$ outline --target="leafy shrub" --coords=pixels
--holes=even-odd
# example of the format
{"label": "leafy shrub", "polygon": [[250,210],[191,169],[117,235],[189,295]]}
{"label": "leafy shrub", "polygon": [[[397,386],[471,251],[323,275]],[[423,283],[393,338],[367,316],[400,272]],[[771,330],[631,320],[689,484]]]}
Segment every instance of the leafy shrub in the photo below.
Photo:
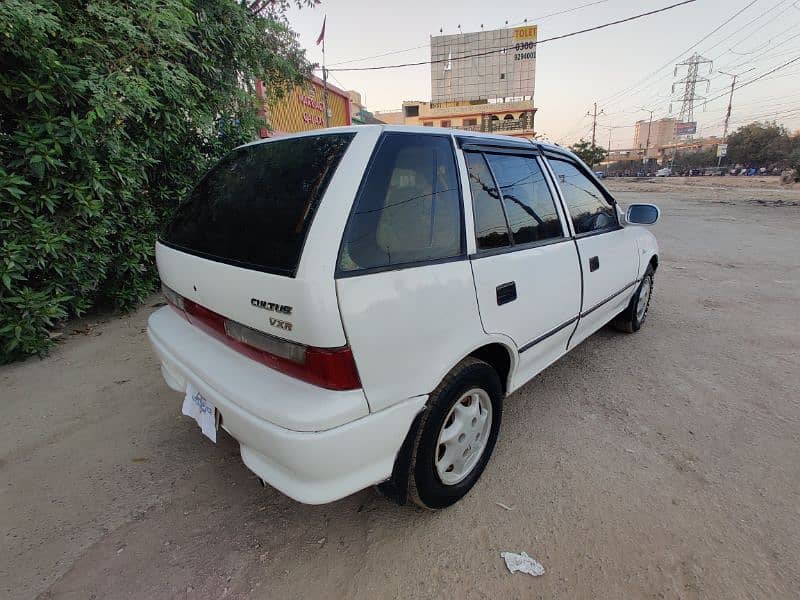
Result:
{"label": "leafy shrub", "polygon": [[60,320],[105,302],[127,309],[153,291],[156,283],[153,256],[158,231],[179,201],[209,165],[234,146],[252,139],[261,125],[254,106],[253,81],[260,75],[272,94],[280,94],[299,81],[309,67],[285,19],[286,2],[272,2],[257,15],[245,3],[232,0],[4,0],[0,4],[0,302],[0,363],[41,352],[49,348],[51,328]]}

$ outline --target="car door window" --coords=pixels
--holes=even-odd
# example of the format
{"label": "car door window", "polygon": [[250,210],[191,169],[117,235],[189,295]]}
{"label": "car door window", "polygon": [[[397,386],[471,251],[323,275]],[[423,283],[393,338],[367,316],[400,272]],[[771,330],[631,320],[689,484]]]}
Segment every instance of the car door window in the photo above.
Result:
{"label": "car door window", "polygon": [[482,153],[466,152],[464,156],[467,164],[472,197],[477,249],[482,250],[500,248],[511,245],[506,218],[499,194],[490,170]]}
{"label": "car door window", "polygon": [[447,136],[423,135],[397,133],[384,135],[354,204],[344,236],[339,262],[340,271],[354,271],[457,257],[464,254],[462,218],[457,173],[451,139]]}
{"label": "car door window", "polygon": [[501,191],[509,228],[514,244],[523,244],[563,237],[561,224],[554,201],[539,164],[534,157],[505,154],[486,154],[486,158],[496,179]]}
{"label": "car door window", "polygon": [[618,221],[614,205],[608,200],[602,190],[573,163],[568,160],[549,158],[549,163],[556,177],[571,217],[576,235],[611,229],[618,226]]}

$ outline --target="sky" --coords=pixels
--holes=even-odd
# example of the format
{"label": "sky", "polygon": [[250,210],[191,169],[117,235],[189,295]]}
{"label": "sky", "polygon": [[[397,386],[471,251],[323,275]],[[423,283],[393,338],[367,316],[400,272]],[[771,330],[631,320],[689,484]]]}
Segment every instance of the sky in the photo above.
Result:
{"label": "sky", "polygon": [[[675,65],[697,52],[714,62],[701,68],[700,74],[710,79],[708,93],[704,84],[698,85],[697,94],[712,99],[704,106],[694,106],[700,136],[721,135],[732,77],[722,72],[738,73],[737,86],[766,75],[734,92],[730,130],[754,120],[776,120],[791,130],[800,129],[800,2],[789,0],[699,0],[666,12],[562,40],[539,44],[537,52],[535,95],[536,131],[549,140],[566,145],[591,136],[592,119],[587,114],[598,102],[597,143],[607,148],[610,133],[612,149],[631,146],[635,121],[648,118],[652,109],[654,118],[678,115],[680,104],[671,93]],[[395,64],[430,59],[429,36],[457,33],[459,24],[464,32],[521,24],[525,20],[538,26],[539,40],[606,23],[672,4],[680,0],[567,0],[563,3],[522,1],[429,0],[381,1],[325,0],[315,8],[290,9],[287,16],[311,62],[322,62],[321,48],[315,44],[326,14],[326,61],[333,84],[360,92],[369,110],[399,110],[402,100],[430,100],[430,65],[375,71],[332,71],[340,68]],[[795,62],[767,76],[768,71],[796,58]],[[566,14],[547,16],[553,13],[584,6]]]}

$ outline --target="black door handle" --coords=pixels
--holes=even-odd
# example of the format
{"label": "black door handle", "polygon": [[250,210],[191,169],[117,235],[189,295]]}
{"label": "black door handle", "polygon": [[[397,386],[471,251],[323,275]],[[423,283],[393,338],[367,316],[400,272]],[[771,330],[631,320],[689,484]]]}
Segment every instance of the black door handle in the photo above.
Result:
{"label": "black door handle", "polygon": [[516,300],[517,296],[516,286],[514,280],[497,286],[496,291],[497,304],[499,306]]}
{"label": "black door handle", "polygon": [[589,264],[590,272],[592,272],[598,270],[600,265],[599,262],[599,257],[595,256],[589,259]]}

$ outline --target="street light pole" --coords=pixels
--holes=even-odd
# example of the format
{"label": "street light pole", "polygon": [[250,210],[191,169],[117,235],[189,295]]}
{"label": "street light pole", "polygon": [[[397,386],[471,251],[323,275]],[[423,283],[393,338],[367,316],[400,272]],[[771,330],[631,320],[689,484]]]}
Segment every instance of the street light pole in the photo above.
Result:
{"label": "street light pole", "polygon": [[643,108],[640,109],[650,113],[646,143],[645,151],[643,159],[643,163],[646,167],[649,163],[649,146],[651,134],[652,120],[653,115],[654,111]]}
{"label": "street light pole", "polygon": [[[726,143],[729,121],[732,109],[732,99],[736,81],[739,75],[746,73],[755,69],[755,67],[741,73],[733,74],[720,71],[720,73],[732,77],[732,80],[729,95],[729,99],[724,122],[724,127],[722,139],[722,144]],[[718,155],[718,168],[721,164],[722,155]]]}

